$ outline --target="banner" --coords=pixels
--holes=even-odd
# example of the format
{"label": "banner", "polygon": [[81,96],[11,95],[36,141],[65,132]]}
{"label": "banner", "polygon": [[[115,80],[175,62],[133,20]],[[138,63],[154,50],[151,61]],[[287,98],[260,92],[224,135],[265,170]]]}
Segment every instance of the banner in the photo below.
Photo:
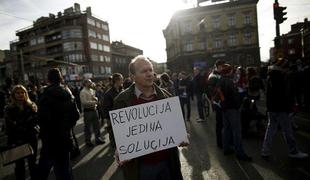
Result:
{"label": "banner", "polygon": [[120,161],[128,160],[158,151],[178,146],[182,142],[188,142],[187,134],[178,96],[143,104],[115,110],[109,112],[117,149],[119,154]]}

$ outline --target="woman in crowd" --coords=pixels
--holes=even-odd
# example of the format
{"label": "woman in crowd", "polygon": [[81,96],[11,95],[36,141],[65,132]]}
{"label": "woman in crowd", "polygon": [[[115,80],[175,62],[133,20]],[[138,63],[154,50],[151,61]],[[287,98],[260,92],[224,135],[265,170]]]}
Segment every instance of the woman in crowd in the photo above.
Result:
{"label": "woman in crowd", "polygon": [[172,80],[170,80],[170,76],[166,73],[163,73],[160,77],[160,87],[166,90],[172,95],[174,96],[176,94],[175,92],[175,88],[174,84]]}
{"label": "woman in crowd", "polygon": [[[9,105],[5,108],[5,112],[4,116],[6,124],[6,132],[8,136],[8,146],[13,147],[24,144],[29,143],[33,149],[34,154],[27,158],[30,174],[31,179],[35,179],[35,175],[37,147],[38,140],[37,135],[39,130],[38,128],[36,114],[37,116],[37,107],[35,103],[30,100],[28,93],[25,87],[21,85],[16,85],[13,89],[11,95],[11,101]],[[17,180],[25,180],[25,164],[24,159],[21,159],[15,162],[15,174]]]}

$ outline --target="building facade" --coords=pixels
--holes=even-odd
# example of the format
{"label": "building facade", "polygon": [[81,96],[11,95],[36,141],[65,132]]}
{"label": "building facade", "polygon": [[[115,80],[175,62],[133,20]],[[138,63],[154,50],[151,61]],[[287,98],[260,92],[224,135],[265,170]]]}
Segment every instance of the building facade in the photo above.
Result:
{"label": "building facade", "polygon": [[283,34],[280,38],[280,46],[275,53],[275,57],[280,58],[284,58],[288,60],[293,63],[295,63],[297,59],[304,60],[309,60],[310,56],[310,23],[306,17],[303,22],[299,22],[292,25],[291,24],[291,29],[287,34]]}
{"label": "building facade", "polygon": [[121,73],[124,77],[128,77],[129,73],[128,66],[131,61],[135,56],[144,54],[143,53],[143,51],[139,49],[125,44],[121,41],[113,41],[111,45],[112,59],[112,69],[113,73]]}
{"label": "building facade", "polygon": [[101,20],[93,15],[89,6],[85,11],[81,11],[79,4],[75,3],[73,7],[68,8],[56,15],[50,13],[48,17],[41,17],[34,22],[33,25],[16,31],[18,39],[10,43],[10,48],[14,56],[11,60],[13,68],[13,76],[22,80],[45,80],[47,69],[53,67],[60,67],[67,81],[73,81],[80,80],[84,78],[99,78],[112,73],[111,60],[111,50],[109,30],[109,23]]}
{"label": "building facade", "polygon": [[167,63],[168,69],[175,71],[185,70],[189,71],[195,66],[199,66],[203,68],[210,68],[216,60],[220,59],[232,64],[246,66],[259,66],[260,62],[260,57],[258,33],[257,12],[257,6],[258,0],[238,0],[212,5],[182,10],[175,13],[171,19],[167,27],[163,32],[166,41]]}

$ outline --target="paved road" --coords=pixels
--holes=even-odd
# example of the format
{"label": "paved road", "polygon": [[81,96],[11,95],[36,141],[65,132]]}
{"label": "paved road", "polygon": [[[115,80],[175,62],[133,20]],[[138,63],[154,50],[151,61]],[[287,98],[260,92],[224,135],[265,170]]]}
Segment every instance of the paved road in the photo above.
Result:
{"label": "paved road", "polygon": [[[201,180],[204,179],[255,179],[310,179],[310,163],[309,159],[299,161],[291,159],[287,157],[287,149],[285,142],[280,133],[277,134],[274,142],[273,155],[269,162],[261,159],[260,152],[263,136],[254,136],[244,140],[244,144],[246,152],[253,157],[254,161],[251,163],[237,161],[234,155],[224,156],[221,150],[217,148],[215,140],[215,128],[214,115],[212,114],[206,122],[198,123],[194,120],[197,116],[196,108],[194,103],[192,103],[192,118],[190,122],[185,122],[190,136],[190,146],[186,148],[180,148],[180,157],[182,165],[182,172],[185,179]],[[113,153],[108,144],[100,145],[93,148],[86,147],[84,143],[83,130],[83,122],[81,118],[77,125],[76,130],[82,151],[82,155],[73,161],[73,166],[75,179],[80,180],[98,180],[102,179],[123,180],[122,175],[113,158]],[[309,133],[310,122],[308,114],[302,114],[296,117],[296,121],[302,127],[296,133],[296,139],[300,149],[310,153],[310,147],[309,143],[310,137]],[[2,180],[10,180],[14,179],[13,172],[13,165],[0,169]],[[102,128],[102,134],[108,139],[105,131]],[[54,180],[53,173],[49,179]]]}

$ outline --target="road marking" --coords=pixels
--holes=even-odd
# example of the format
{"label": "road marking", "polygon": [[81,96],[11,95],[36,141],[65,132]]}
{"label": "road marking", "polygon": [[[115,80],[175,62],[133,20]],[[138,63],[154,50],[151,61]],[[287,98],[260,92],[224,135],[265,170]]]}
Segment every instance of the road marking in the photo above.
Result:
{"label": "road marking", "polygon": [[250,180],[250,176],[249,175],[244,168],[243,168],[238,160],[236,160],[237,163],[240,168],[246,177],[246,178]]}
{"label": "road marking", "polygon": [[306,132],[298,131],[297,130],[297,134],[298,134],[309,139],[310,139],[310,134]]}
{"label": "road marking", "polygon": [[302,168],[297,168],[297,170],[303,173],[309,177],[310,179],[310,174]]}
{"label": "road marking", "polygon": [[115,162],[117,161],[113,161],[113,162],[110,166],[106,171],[104,175],[102,176],[101,180],[111,179],[111,178],[116,171],[117,171],[118,167],[117,163]]}

